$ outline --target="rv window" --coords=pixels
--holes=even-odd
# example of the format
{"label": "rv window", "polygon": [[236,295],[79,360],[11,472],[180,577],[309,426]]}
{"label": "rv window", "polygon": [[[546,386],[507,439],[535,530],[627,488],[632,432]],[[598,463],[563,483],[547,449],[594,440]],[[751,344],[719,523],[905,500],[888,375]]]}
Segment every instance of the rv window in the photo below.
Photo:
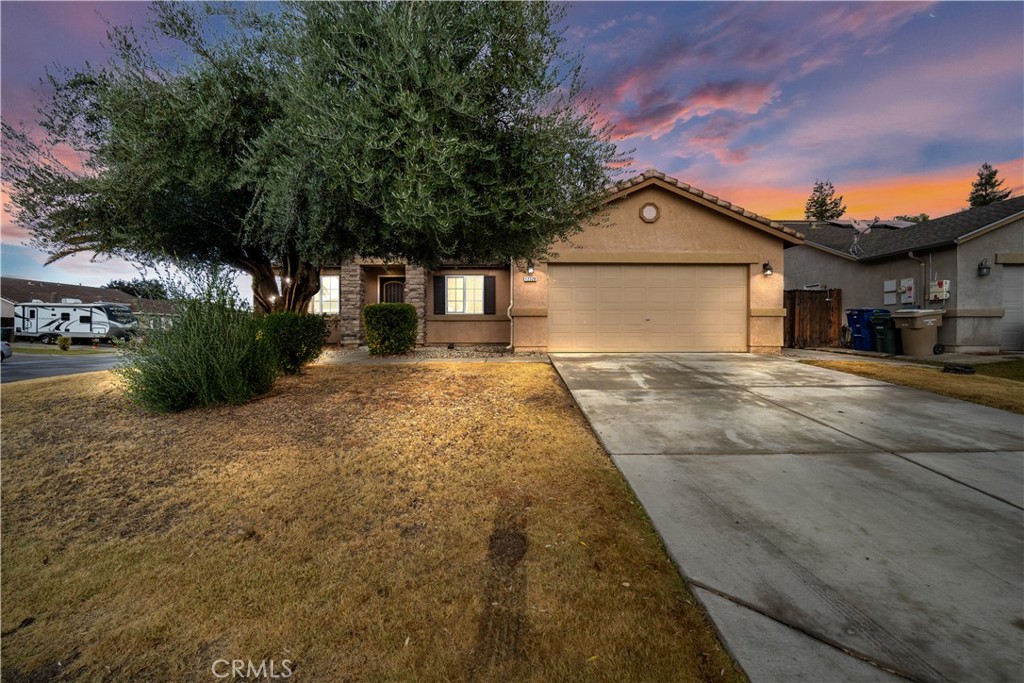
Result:
{"label": "rv window", "polygon": [[129,308],[125,306],[110,306],[105,309],[109,318],[115,322],[123,324],[135,322],[136,320],[135,316]]}
{"label": "rv window", "polygon": [[70,319],[70,313],[66,312],[62,313],[61,314],[61,320],[64,321],[69,321]]}
{"label": "rv window", "polygon": [[81,315],[79,321],[80,323],[91,324],[91,315]]}
{"label": "rv window", "polygon": [[29,317],[31,318],[35,318],[36,316],[36,309],[32,308],[34,309],[30,309],[29,313]]}

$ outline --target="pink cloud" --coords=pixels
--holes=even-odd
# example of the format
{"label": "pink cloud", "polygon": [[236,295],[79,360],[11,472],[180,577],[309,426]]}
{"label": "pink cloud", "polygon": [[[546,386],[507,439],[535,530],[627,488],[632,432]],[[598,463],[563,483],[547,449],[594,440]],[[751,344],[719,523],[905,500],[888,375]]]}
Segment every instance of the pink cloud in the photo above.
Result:
{"label": "pink cloud", "polygon": [[712,155],[721,163],[727,165],[733,165],[750,161],[752,152],[760,146],[748,145],[733,148],[730,143],[750,126],[733,118],[729,118],[722,116],[715,116],[705,125],[689,137],[688,146]]}
{"label": "pink cloud", "polygon": [[[633,114],[621,114],[615,119],[616,131],[625,138],[636,135],[657,139],[670,132],[678,124],[700,116],[707,116],[719,111],[729,111],[744,114],[757,114],[778,95],[772,83],[754,83],[735,79],[727,82],[708,83],[694,89],[680,100],[673,100],[664,90],[641,97],[639,113]],[[656,103],[663,98],[664,102]]]}

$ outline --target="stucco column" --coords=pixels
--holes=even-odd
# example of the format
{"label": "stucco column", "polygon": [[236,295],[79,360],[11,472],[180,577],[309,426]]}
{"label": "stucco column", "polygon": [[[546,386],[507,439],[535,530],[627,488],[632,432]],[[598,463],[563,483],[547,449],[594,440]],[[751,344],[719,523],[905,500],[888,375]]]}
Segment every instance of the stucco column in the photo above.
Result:
{"label": "stucco column", "polygon": [[349,261],[341,266],[340,277],[340,302],[341,342],[342,346],[355,346],[363,343],[364,339],[361,317],[361,312],[365,294],[365,289],[362,266]]}
{"label": "stucco column", "polygon": [[417,266],[407,266],[405,276],[405,302],[415,307],[417,312],[417,334],[416,341],[417,345],[423,345],[425,341],[426,297],[426,290],[427,274],[424,268]]}

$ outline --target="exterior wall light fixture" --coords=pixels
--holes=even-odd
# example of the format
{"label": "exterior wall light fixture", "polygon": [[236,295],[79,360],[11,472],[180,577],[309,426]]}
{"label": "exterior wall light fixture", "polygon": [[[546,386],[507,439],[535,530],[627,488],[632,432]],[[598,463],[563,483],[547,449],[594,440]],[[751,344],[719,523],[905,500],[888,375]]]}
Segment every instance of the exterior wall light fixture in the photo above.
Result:
{"label": "exterior wall light fixture", "polygon": [[534,265],[532,261],[531,260],[528,264],[527,269],[527,273],[531,275],[534,274],[535,270]]}
{"label": "exterior wall light fixture", "polygon": [[987,258],[983,258],[978,266],[978,276],[983,277],[991,275],[991,267]]}
{"label": "exterior wall light fixture", "polygon": [[762,264],[763,274],[766,276],[771,276],[774,271],[770,263],[766,261]]}

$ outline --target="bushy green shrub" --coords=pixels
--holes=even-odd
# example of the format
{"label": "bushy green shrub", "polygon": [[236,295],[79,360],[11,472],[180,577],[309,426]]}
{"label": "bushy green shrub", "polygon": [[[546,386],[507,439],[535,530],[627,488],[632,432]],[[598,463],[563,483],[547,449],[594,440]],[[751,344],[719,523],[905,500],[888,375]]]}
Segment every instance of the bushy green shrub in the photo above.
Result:
{"label": "bushy green shrub", "polygon": [[186,277],[191,281],[192,289],[187,291],[172,284],[172,300],[177,310],[173,323],[169,328],[148,330],[145,337],[132,339],[121,349],[121,358],[115,370],[125,381],[129,398],[150,410],[166,412],[227,403],[238,404],[269,391],[278,373],[277,352],[262,328],[262,321],[253,314],[240,299],[228,272],[215,269],[210,271],[186,271]]}
{"label": "bushy green shrub", "polygon": [[58,348],[62,351],[70,351],[72,344],[72,338],[68,336],[60,336],[57,340],[57,344]]}
{"label": "bushy green shrub", "polygon": [[275,312],[263,317],[263,332],[269,339],[277,354],[279,368],[286,374],[297,374],[301,368],[317,359],[323,351],[328,332],[327,321],[323,315],[303,314],[292,312]]}
{"label": "bushy green shrub", "polygon": [[407,353],[415,346],[418,320],[416,310],[412,305],[403,303],[380,303],[365,306],[362,315],[370,354],[375,356],[401,354]]}

